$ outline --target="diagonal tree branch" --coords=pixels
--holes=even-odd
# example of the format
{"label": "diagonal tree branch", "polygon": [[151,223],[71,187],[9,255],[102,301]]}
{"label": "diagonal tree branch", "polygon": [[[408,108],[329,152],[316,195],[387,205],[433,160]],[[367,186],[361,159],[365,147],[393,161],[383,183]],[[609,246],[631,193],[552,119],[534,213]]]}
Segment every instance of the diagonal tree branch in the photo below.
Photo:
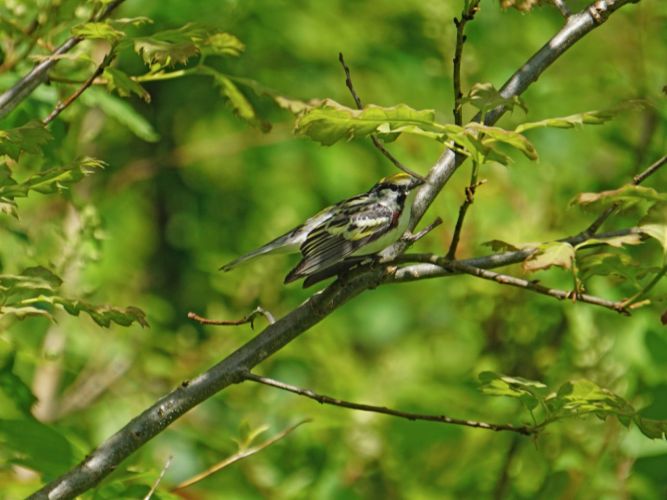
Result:
{"label": "diagonal tree branch", "polygon": [[[369,269],[363,267],[336,281],[266,328],[258,335],[210,369],[193,380],[184,382],[169,394],[161,398],[88,455],[81,463],[63,475],[55,479],[33,494],[30,498],[49,499],[70,498],[91,488],[116,468],[122,461],[188,411],[227,386],[243,380],[243,374],[319,322],[336,309],[365,290],[390,281],[394,273],[380,266]],[[614,11],[635,0],[596,1],[583,11],[569,17],[566,25],[515,73],[501,89],[501,94],[507,98],[520,94],[570,47],[606,20]],[[413,209],[410,230],[414,228],[461,162],[452,152],[447,151],[439,159],[430,171],[427,184],[420,188]],[[486,122],[492,125],[506,111],[501,107],[487,113]],[[399,242],[391,247],[385,255],[397,257],[405,248],[408,242]]]}
{"label": "diagonal tree branch", "polygon": [[[39,63],[27,74],[12,87],[0,95],[0,118],[4,117],[12,111],[16,106],[30,95],[38,86],[46,81],[48,71],[59,61],[58,57],[68,52],[81,42],[83,38],[79,36],[75,36],[70,38],[53,51],[51,56]],[[124,0],[112,0],[96,15],[90,21],[101,21],[108,17]]]}
{"label": "diagonal tree branch", "polygon": [[532,435],[537,433],[538,429],[527,426],[517,426],[509,424],[496,424],[471,420],[454,418],[444,415],[438,415],[422,414],[397,410],[390,408],[347,401],[320,394],[308,389],[302,388],[269,378],[253,374],[249,372],[244,375],[245,379],[290,392],[312,399],[320,403],[349,409],[382,414],[403,418],[413,421],[419,420],[471,427],[496,431],[509,431],[524,435]]}

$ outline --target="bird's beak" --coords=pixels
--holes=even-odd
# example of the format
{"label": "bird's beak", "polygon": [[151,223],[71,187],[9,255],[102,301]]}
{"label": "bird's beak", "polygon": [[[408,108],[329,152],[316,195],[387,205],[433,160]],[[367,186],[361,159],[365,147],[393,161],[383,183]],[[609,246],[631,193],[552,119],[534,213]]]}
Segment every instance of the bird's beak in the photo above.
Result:
{"label": "bird's beak", "polygon": [[423,179],[413,177],[410,185],[409,188],[411,190],[422,185],[426,183],[427,182]]}

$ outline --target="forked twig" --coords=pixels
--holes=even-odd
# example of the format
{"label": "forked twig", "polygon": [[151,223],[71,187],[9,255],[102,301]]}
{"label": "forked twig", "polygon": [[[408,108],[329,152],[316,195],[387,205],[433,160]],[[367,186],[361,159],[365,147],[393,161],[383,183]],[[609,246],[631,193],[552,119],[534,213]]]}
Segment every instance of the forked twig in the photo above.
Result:
{"label": "forked twig", "polygon": [[203,317],[193,312],[188,312],[187,318],[198,322],[204,325],[227,326],[236,326],[248,323],[254,330],[254,321],[258,315],[264,316],[270,324],[275,323],[275,318],[271,313],[260,306],[258,306],[249,314],[238,320],[216,320]]}
{"label": "forked twig", "polygon": [[[591,236],[595,234],[609,217],[616,212],[620,206],[620,202],[616,202],[604,210],[581,234]],[[663,166],[667,163],[667,154],[659,159],[642,172],[634,176],[631,184],[636,186],[639,185],[649,177],[658,171]]]}
{"label": "forked twig", "polygon": [[[372,133],[370,137],[375,147],[399,169],[415,178],[425,181],[425,178],[400,162],[389,150],[387,150],[380,140]],[[346,77],[345,82],[353,98],[358,109],[361,110],[363,107],[362,101],[356,92],[352,83],[350,70],[344,60],[343,54],[339,52],[339,60],[344,70]]]}
{"label": "forked twig", "polygon": [[182,482],[170,490],[173,492],[179,491],[186,488],[239,461],[255,454],[263,450],[282,439],[302,425],[312,421],[312,419],[304,419],[289,427],[267,440],[256,446],[242,450],[234,454],[204,471],[187,480]]}
{"label": "forked twig", "polygon": [[111,63],[116,54],[112,51],[106,55],[102,61],[88,79],[86,79],[80,87],[66,99],[57,103],[57,104],[48,116],[42,120],[43,125],[47,125],[52,121],[65,109],[73,103],[87,88],[91,86],[96,78],[101,75],[105,68]]}

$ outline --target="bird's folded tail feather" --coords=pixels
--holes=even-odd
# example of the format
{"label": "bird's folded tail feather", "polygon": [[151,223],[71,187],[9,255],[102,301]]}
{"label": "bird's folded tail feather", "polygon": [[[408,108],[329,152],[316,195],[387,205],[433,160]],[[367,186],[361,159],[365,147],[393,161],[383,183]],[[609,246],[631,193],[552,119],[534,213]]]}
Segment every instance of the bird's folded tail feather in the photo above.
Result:
{"label": "bird's folded tail feather", "polygon": [[225,272],[229,271],[242,264],[261,256],[272,253],[288,252],[299,248],[295,245],[287,245],[289,240],[293,235],[291,230],[290,232],[285,234],[254,250],[253,251],[241,256],[230,262],[220,267],[219,269]]}

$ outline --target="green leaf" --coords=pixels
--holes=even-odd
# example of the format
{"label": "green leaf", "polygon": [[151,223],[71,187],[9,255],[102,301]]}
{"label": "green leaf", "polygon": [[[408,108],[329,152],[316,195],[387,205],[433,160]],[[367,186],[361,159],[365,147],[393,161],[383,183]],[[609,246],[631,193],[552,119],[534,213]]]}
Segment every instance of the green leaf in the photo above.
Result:
{"label": "green leaf", "polygon": [[657,240],[660,244],[662,246],[664,255],[667,256],[667,224],[644,224],[646,225],[640,226],[640,230],[645,234]]}
{"label": "green leaf", "polygon": [[25,197],[32,191],[44,194],[51,194],[65,191],[84,177],[91,174],[100,169],[104,168],[104,163],[99,160],[91,158],[83,158],[73,165],[65,167],[55,167],[36,174],[21,183],[15,183],[11,185],[0,186],[0,199],[8,200],[12,200],[18,197]]}
{"label": "green leaf", "polygon": [[639,286],[636,280],[636,275],[639,269],[630,256],[624,253],[600,252],[588,255],[577,255],[577,265],[580,277],[585,280],[595,275],[618,277],[623,279],[632,281],[635,286]]}
{"label": "green leaf", "polygon": [[554,242],[541,245],[535,253],[528,259],[524,262],[522,266],[525,271],[530,272],[547,269],[553,266],[561,267],[565,269],[570,269],[575,255],[575,249],[571,244],[563,242]]}
{"label": "green leaf", "polygon": [[646,436],[652,439],[667,439],[667,420],[661,420],[645,418],[638,415],[636,415],[633,420],[642,433]]}
{"label": "green leaf", "polygon": [[531,10],[537,6],[545,3],[545,0],[500,0],[500,6],[504,9],[513,8],[521,12],[527,12]]}
{"label": "green leaf", "polygon": [[4,446],[10,456],[12,462],[32,469],[42,474],[45,481],[61,474],[74,465],[74,452],[71,444],[61,433],[52,428],[33,419],[1,419],[0,424],[0,441],[4,442]]}
{"label": "green leaf", "polygon": [[626,235],[616,236],[609,238],[592,238],[580,243],[575,247],[577,250],[582,248],[604,244],[617,248],[621,248],[625,245],[636,245],[642,243],[642,238],[640,234],[635,233],[631,233]]}
{"label": "green leaf", "polygon": [[361,110],[352,109],[328,99],[315,107],[307,107],[297,118],[295,125],[295,132],[308,137],[324,145],[331,145],[341,140],[348,140],[367,136],[374,133],[387,134],[394,134],[403,132],[426,136],[437,140],[444,141],[450,133],[462,132],[463,128],[453,125],[442,125],[435,122],[435,112],[431,110],[416,110],[404,104],[400,104],[393,107],[383,107],[370,105]]}
{"label": "green leaf", "polygon": [[526,379],[519,377],[512,377],[500,375],[494,372],[486,371],[479,374],[479,379],[481,383],[482,392],[489,395],[501,396],[505,396],[519,399],[529,410],[536,408],[551,392],[549,388],[543,383]]}
{"label": "green leaf", "polygon": [[633,417],[636,413],[634,408],[626,401],[621,397],[606,389],[602,388],[596,384],[588,380],[578,380],[564,383],[559,389],[556,395],[556,399],[561,401],[560,409],[561,413],[566,416],[594,414],[602,418],[611,415],[621,418],[624,417]]}
{"label": "green leaf", "polygon": [[[0,368],[0,392],[2,392],[8,397],[23,416],[32,418],[31,409],[33,405],[37,400],[28,385],[19,377],[13,371],[16,355],[16,351],[12,351],[9,357],[5,360]],[[6,408],[0,408],[0,413],[8,409]]]}
{"label": "green leaf", "polygon": [[74,35],[88,39],[100,39],[105,40],[113,44],[119,41],[125,37],[125,33],[116,29],[110,22],[89,22],[73,27],[72,32]]}
{"label": "green leaf", "polygon": [[151,124],[128,103],[121,99],[109,94],[101,89],[91,88],[80,97],[87,104],[93,106],[97,106],[107,115],[126,127],[131,132],[141,139],[148,142],[156,142],[161,138]]}
{"label": "green leaf", "polygon": [[54,319],[49,309],[59,305],[69,314],[76,316],[83,312],[87,313],[99,326],[108,327],[113,323],[123,326],[129,326],[135,322],[144,327],[149,326],[144,312],[136,307],[119,308],[106,305],[98,305],[76,299],[65,298],[58,294],[62,282],[60,278],[44,267],[34,267],[24,270],[20,275],[0,275],[0,315],[12,315],[20,319],[29,316],[44,316],[53,321]]}
{"label": "green leaf", "polygon": [[626,209],[631,207],[642,201],[653,202],[663,202],[667,201],[667,193],[659,193],[655,189],[647,187],[634,185],[625,185],[620,188],[596,193],[581,193],[570,203],[597,210],[605,208],[614,204],[618,204],[619,209]]}
{"label": "green leaf", "polygon": [[32,121],[18,128],[6,130],[0,130],[0,156],[6,155],[17,161],[21,152],[25,152],[33,154],[41,154],[42,146],[52,139],[52,135],[40,121]]}
{"label": "green leaf", "polygon": [[213,75],[215,82],[221,90],[222,95],[226,97],[228,102],[234,111],[236,115],[253,126],[257,127],[264,132],[268,132],[271,128],[270,124],[258,116],[253,106],[235,84],[226,76],[212,70],[209,72]]}
{"label": "green leaf", "polygon": [[148,24],[153,24],[154,21],[150,18],[145,16],[135,16],[137,17],[125,18],[118,18],[112,19],[108,21],[114,25],[121,26],[129,25],[136,26],[140,26]]}
{"label": "green leaf", "polygon": [[245,50],[244,44],[237,38],[229,33],[221,32],[211,34],[207,39],[205,39],[202,43],[203,52],[207,54],[237,57]]}
{"label": "green leaf", "polygon": [[497,127],[489,126],[474,122],[466,125],[466,129],[470,129],[483,134],[482,142],[488,146],[492,142],[498,142],[506,144],[522,152],[528,158],[532,160],[538,160],[538,155],[534,146],[526,137],[515,131],[507,130]]}
{"label": "green leaf", "polygon": [[108,67],[103,71],[103,76],[107,81],[107,87],[110,92],[116,91],[121,97],[128,97],[135,94],[146,102],[150,102],[151,98],[150,94],[138,83],[130,78],[127,74],[116,68]]}
{"label": "green leaf", "polygon": [[482,245],[491,248],[494,252],[503,251],[516,251],[520,250],[520,247],[504,241],[500,240],[492,240],[481,243]]}
{"label": "green leaf", "polygon": [[55,297],[51,298],[44,298],[44,300],[61,305],[71,315],[77,316],[82,312],[86,313],[99,325],[105,327],[109,327],[112,323],[116,323],[122,326],[129,326],[135,322],[144,328],[149,326],[143,311],[138,308],[132,306],[125,308],[118,308],[105,305],[96,305],[79,300],[68,299],[61,297]]}
{"label": "green leaf", "polygon": [[620,110],[605,110],[603,111],[589,111],[561,117],[555,117],[533,122],[528,122],[518,125],[514,131],[521,133],[527,130],[549,127],[554,128],[571,128],[587,124],[602,124],[612,119]]}
{"label": "green leaf", "polygon": [[134,42],[134,49],[143,59],[148,66],[157,65],[161,67],[179,64],[184,64],[192,57],[200,54],[200,45],[210,38],[210,33],[202,27],[193,23],[189,23],[180,28],[159,32],[147,37],[137,38]]}
{"label": "green leaf", "polygon": [[519,96],[513,96],[509,98],[503,97],[497,89],[490,83],[475,83],[471,88],[467,95],[460,100],[464,104],[470,104],[479,110],[484,113],[499,106],[504,106],[509,111],[513,111],[515,106],[519,106],[524,112],[528,111],[526,105]]}

